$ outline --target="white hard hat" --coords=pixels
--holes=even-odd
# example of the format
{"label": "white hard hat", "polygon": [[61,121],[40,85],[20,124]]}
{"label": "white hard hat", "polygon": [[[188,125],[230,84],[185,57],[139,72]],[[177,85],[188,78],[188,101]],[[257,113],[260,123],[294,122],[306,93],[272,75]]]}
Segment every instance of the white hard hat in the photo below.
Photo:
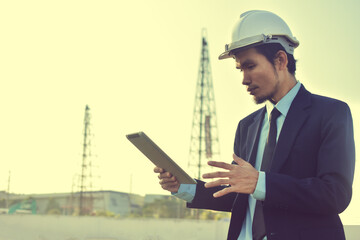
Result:
{"label": "white hard hat", "polygon": [[293,55],[294,49],[299,45],[299,41],[293,36],[291,31],[287,24],[280,17],[273,13],[267,11],[258,10],[248,11],[240,15],[240,19],[236,23],[233,29],[232,36],[232,42],[225,45],[225,52],[220,55],[218,59],[224,59],[229,58],[233,56],[234,50],[238,50],[242,48],[271,43],[279,43],[285,48],[286,52]]}

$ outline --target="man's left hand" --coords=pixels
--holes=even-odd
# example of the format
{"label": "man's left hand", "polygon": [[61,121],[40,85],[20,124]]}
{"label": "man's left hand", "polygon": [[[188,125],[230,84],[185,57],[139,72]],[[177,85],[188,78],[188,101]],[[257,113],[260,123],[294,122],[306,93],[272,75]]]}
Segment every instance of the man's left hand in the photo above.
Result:
{"label": "man's left hand", "polygon": [[229,171],[218,171],[216,172],[203,174],[203,178],[221,178],[211,182],[206,183],[204,187],[208,188],[223,185],[231,185],[213,194],[214,197],[220,197],[232,192],[243,193],[248,194],[252,194],[255,190],[258,179],[259,173],[251,164],[233,154],[233,160],[239,165],[224,163],[226,162],[209,161],[208,165],[228,170]]}

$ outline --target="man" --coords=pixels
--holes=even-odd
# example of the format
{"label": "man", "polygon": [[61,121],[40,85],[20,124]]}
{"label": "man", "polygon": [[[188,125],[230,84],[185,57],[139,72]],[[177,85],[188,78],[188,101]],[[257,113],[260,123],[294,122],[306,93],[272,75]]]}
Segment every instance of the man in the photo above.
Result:
{"label": "man", "polygon": [[345,210],[351,200],[355,158],[352,118],[349,107],[341,101],[312,94],[305,89],[295,78],[296,67],[293,52],[299,44],[284,21],[275,14],[265,11],[250,11],[241,15],[240,19],[234,26],[232,43],[225,46],[226,50],[218,59],[233,57],[237,67],[243,74],[243,83],[257,104],[265,102],[266,106],[248,116],[240,121],[236,132],[232,164],[221,162],[209,161],[209,165],[222,169],[216,172],[204,174],[203,178],[215,178],[216,180],[206,183],[198,180],[196,185],[180,185],[170,173],[157,167],[153,170],[159,174],[161,186],[175,195],[187,201],[188,207],[227,211],[231,211],[232,215],[227,239],[237,240],[254,239],[306,240],[333,239],[345,239],[342,223],[338,214]]}

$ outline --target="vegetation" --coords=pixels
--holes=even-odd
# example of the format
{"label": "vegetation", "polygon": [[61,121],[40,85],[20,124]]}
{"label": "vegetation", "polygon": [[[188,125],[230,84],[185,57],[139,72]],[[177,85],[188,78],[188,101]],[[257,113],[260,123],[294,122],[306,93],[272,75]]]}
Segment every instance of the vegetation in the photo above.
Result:
{"label": "vegetation", "polygon": [[0,208],[6,208],[6,199],[2,198],[1,200],[0,198]]}
{"label": "vegetation", "polygon": [[186,203],[179,199],[173,197],[158,199],[150,203],[146,203],[140,210],[139,212],[133,213],[127,217],[140,218],[179,218],[192,219],[213,220],[217,220],[230,217],[229,213],[213,211],[209,210],[204,210],[190,209],[186,207]]}
{"label": "vegetation", "polygon": [[47,206],[45,211],[47,214],[54,215],[60,215],[61,213],[61,209],[59,204],[54,198],[50,198]]}
{"label": "vegetation", "polygon": [[119,216],[114,213],[109,211],[101,210],[96,210],[94,214],[92,215],[96,216],[111,217],[117,217]]}
{"label": "vegetation", "polygon": [[[98,209],[94,211],[86,211],[85,215],[92,216],[98,216],[114,218],[152,218],[159,219],[164,218],[187,219],[216,220],[231,218],[229,213],[207,210],[190,209],[186,207],[186,203],[184,201],[172,196],[163,196],[136,208],[132,207],[132,212],[127,215],[120,215],[104,209]],[[50,215],[63,215],[61,214],[79,216],[79,209],[75,208],[67,211],[62,208],[57,200],[51,197],[48,201],[43,213]],[[28,199],[22,200],[12,200],[11,205],[20,209],[30,209],[33,200],[30,196]],[[6,205],[5,199],[0,199],[0,207]]]}

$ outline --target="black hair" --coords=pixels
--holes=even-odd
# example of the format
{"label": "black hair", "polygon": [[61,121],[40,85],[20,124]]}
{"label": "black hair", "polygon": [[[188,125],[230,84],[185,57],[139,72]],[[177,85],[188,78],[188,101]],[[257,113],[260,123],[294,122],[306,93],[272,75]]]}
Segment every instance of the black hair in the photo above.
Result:
{"label": "black hair", "polygon": [[277,52],[281,50],[285,51],[286,55],[287,53],[288,63],[287,67],[289,72],[290,73],[294,76],[295,76],[296,66],[296,60],[295,60],[293,55],[286,52],[284,48],[281,44],[277,43],[271,43],[267,44],[264,44],[256,46],[255,47],[258,53],[264,55],[270,63],[271,62],[274,66],[275,62],[274,61],[276,57]]}

